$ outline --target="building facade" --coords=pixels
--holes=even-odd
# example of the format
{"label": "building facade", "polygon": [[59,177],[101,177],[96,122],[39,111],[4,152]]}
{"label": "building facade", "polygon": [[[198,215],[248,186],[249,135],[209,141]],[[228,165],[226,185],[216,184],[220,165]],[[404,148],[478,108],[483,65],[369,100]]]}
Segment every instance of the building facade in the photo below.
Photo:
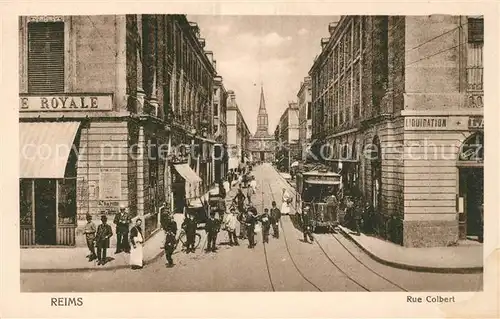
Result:
{"label": "building facade", "polygon": [[268,116],[266,107],[264,93],[262,85],[261,87],[260,100],[259,109],[257,117],[257,128],[255,134],[251,137],[249,146],[251,155],[253,161],[266,162],[274,162],[275,144],[275,140],[273,136],[269,134],[269,127]]}
{"label": "building facade", "polygon": [[227,134],[228,160],[228,169],[237,169],[242,167],[248,162],[249,150],[249,146],[251,134],[236,101],[236,96],[233,90],[228,91],[227,112]]}
{"label": "building facade", "polygon": [[[159,228],[159,207],[165,204],[170,211],[182,212],[187,199],[202,195],[214,179],[211,157],[214,141],[212,100],[213,82],[216,72],[211,56],[204,52],[204,40],[200,37],[198,25],[188,21],[184,15],[102,15],[98,16],[37,16],[21,17],[19,21],[20,95],[20,202],[21,246],[52,245],[85,246],[83,230],[86,213],[95,219],[104,214],[111,220],[121,204],[125,204],[133,217],[142,219],[147,239]],[[40,156],[39,148],[48,146],[49,156]]]}
{"label": "building facade", "polygon": [[277,167],[280,171],[289,172],[292,163],[300,160],[301,154],[301,146],[299,143],[299,111],[298,104],[294,102],[290,102],[289,105],[282,114],[280,118],[279,123],[275,132],[275,136],[277,139],[277,143],[278,147],[276,149]]}
{"label": "building facade", "polygon": [[299,136],[300,154],[300,158],[302,162],[306,162],[311,157],[308,157],[309,152],[311,144],[312,128],[312,105],[311,78],[307,76],[301,84],[297,97],[299,112]]}
{"label": "building facade", "polygon": [[[321,40],[322,50],[310,71],[312,82],[312,138],[320,141],[312,147],[319,160],[329,163],[343,175],[344,191],[363,195],[374,207],[377,215],[379,235],[408,247],[443,246],[454,244],[468,236],[476,236],[480,230],[479,212],[483,199],[483,17],[432,15],[428,16],[345,16],[329,26],[330,36]],[[328,146],[322,157],[320,148],[322,144]]]}
{"label": "building facade", "polygon": [[220,76],[216,76],[214,83],[214,87],[213,110],[214,114],[213,121],[213,132],[214,132],[216,141],[224,147],[217,147],[214,156],[214,173],[216,182],[224,178],[228,171],[228,158],[226,150],[227,146],[227,105],[228,95],[223,83],[223,78]]}

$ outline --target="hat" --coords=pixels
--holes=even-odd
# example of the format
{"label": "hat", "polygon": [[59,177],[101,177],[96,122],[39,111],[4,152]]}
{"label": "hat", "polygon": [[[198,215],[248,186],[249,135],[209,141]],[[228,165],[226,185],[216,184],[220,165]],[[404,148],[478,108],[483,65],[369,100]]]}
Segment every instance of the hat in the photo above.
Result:
{"label": "hat", "polygon": [[102,215],[101,218],[102,221],[107,221],[107,216],[106,215]]}
{"label": "hat", "polygon": [[127,205],[123,203],[121,203],[119,207],[121,211],[122,210],[127,208]]}
{"label": "hat", "polygon": [[264,212],[268,212],[269,211],[267,207],[266,209],[265,207]]}
{"label": "hat", "polygon": [[86,218],[87,220],[92,219],[92,215],[91,215],[87,213],[86,216]]}

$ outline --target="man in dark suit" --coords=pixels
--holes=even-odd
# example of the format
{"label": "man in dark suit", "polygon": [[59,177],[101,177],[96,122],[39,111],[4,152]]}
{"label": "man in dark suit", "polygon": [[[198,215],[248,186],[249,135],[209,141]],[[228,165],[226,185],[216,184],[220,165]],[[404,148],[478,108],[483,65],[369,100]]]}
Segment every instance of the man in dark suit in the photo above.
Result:
{"label": "man in dark suit", "polygon": [[304,209],[302,213],[302,228],[303,232],[304,242],[309,243],[308,238],[310,239],[311,243],[315,240],[314,239],[312,233],[312,227],[310,217],[310,206],[305,206]]}
{"label": "man in dark suit", "polygon": [[115,254],[119,253],[123,251],[130,253],[130,247],[128,239],[130,223],[131,223],[131,217],[126,210],[126,207],[123,203],[120,207],[120,211],[116,214],[113,221],[116,226],[117,244]]}
{"label": "man in dark suit", "polygon": [[107,249],[109,246],[110,238],[113,234],[111,226],[107,224],[107,218],[104,214],[101,218],[102,224],[98,225],[96,236],[97,255],[99,262],[98,260],[98,265],[104,265],[106,261]]}
{"label": "man in dark suit", "polygon": [[194,246],[195,242],[196,233],[197,227],[197,222],[194,218],[194,217],[192,213],[188,213],[188,214],[183,223],[182,226],[186,234],[186,253],[194,252],[195,250]]}
{"label": "man in dark suit", "polygon": [[270,213],[270,218],[273,230],[273,237],[278,238],[279,238],[279,224],[281,217],[281,212],[277,206],[276,202],[274,200],[272,203],[272,207]]}
{"label": "man in dark suit", "polygon": [[206,252],[214,252],[217,250],[216,245],[216,241],[220,226],[219,220],[215,218],[215,211],[210,212],[210,217],[207,221],[206,224],[205,229],[207,233],[207,247]]}

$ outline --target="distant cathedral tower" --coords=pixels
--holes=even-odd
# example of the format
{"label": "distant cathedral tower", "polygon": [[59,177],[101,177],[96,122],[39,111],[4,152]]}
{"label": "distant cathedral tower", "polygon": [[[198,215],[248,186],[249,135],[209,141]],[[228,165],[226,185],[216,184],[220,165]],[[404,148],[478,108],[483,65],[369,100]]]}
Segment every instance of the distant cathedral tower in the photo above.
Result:
{"label": "distant cathedral tower", "polygon": [[260,100],[259,109],[257,119],[257,127],[256,131],[254,135],[250,140],[250,150],[253,161],[270,162],[274,161],[274,151],[275,141],[274,137],[269,134],[269,127],[268,116],[266,108],[263,86],[261,84]]}
{"label": "distant cathedral tower", "polygon": [[254,137],[267,137],[269,136],[268,127],[268,116],[266,108],[264,95],[263,86],[261,86],[260,102],[257,120],[257,129],[255,134]]}

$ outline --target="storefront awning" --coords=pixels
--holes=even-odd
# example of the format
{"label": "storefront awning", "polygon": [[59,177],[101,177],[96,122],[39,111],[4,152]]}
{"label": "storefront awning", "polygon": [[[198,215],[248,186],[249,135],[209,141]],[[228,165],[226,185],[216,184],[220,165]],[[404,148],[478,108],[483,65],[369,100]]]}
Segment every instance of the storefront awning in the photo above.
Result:
{"label": "storefront awning", "polygon": [[19,146],[20,164],[20,178],[53,178],[55,179],[64,178],[68,158],[73,145],[74,140],[80,126],[80,122],[41,122],[37,123],[20,123],[20,142]]}
{"label": "storefront awning", "polygon": [[196,172],[192,170],[188,164],[178,164],[173,166],[186,182],[185,184],[186,198],[187,199],[199,197],[199,185],[203,180],[198,176]]}

